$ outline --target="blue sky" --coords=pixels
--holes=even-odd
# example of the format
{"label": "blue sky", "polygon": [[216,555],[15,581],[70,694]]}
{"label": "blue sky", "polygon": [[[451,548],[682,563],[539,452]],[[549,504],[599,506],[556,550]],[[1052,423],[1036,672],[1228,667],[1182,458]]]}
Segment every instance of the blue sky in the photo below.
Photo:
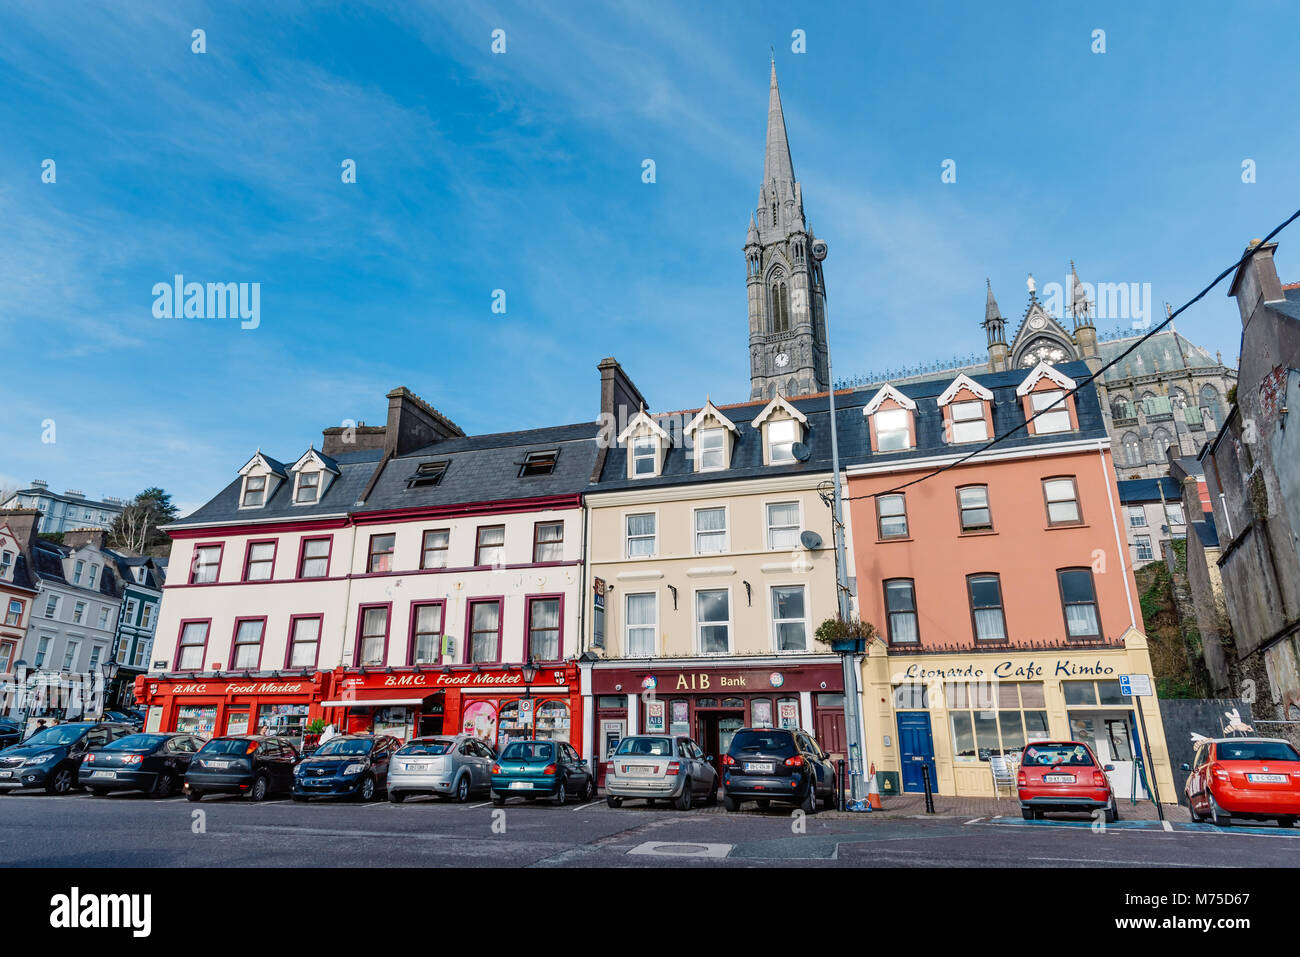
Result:
{"label": "blue sky", "polygon": [[[595,419],[600,358],[618,356],[657,410],[749,397],[743,243],[762,172],[769,48],[774,45],[794,163],[811,225],[831,246],[825,267],[833,360],[837,377],[981,350],[985,276],[1014,327],[1026,305],[1025,274],[1061,283],[1073,258],[1084,281],[1150,283],[1155,301],[1181,302],[1298,204],[1300,173],[1291,78],[1297,15],[1286,3],[1212,4],[857,4],[545,3],[54,3],[0,5],[0,349],[3,353],[0,486],[44,477],[54,487],[125,497],[159,484],[191,508],[221,489],[257,447],[290,460],[343,419],[382,423],[388,389],[406,384],[471,433]],[[179,273],[196,282],[261,282],[261,323],[154,318],[152,286]],[[1218,291],[1179,322],[1180,332],[1234,362],[1241,329],[1234,304]],[[1299,238],[1284,232],[1277,259],[1284,281],[1300,279]],[[340,163],[356,160],[357,183],[341,183]],[[191,53],[193,29],[206,30],[206,54]],[[655,159],[657,183],[642,183],[642,159]],[[506,315],[492,313],[492,290],[506,290]],[[1258,182],[1242,184],[1242,160],[1255,160]],[[943,160],[956,161],[957,183],[940,182]],[[506,53],[490,52],[492,30],[505,30]],[[1105,29],[1106,53],[1091,53],[1093,29]],[[40,182],[44,159],[55,159],[57,182]],[[805,30],[807,53],[791,52],[793,30]],[[55,442],[42,442],[44,421],[55,421]]]}

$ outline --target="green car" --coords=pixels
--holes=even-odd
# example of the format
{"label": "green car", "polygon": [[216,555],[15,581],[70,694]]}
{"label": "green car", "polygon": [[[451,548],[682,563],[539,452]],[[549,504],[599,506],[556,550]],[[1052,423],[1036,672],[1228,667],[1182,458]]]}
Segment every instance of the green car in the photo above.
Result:
{"label": "green car", "polygon": [[569,796],[576,796],[582,803],[593,799],[596,791],[594,779],[588,765],[568,743],[555,741],[530,739],[511,742],[506,747],[491,768],[491,784],[492,804],[502,807],[509,795],[520,795],[530,802],[544,796],[559,805],[563,805]]}

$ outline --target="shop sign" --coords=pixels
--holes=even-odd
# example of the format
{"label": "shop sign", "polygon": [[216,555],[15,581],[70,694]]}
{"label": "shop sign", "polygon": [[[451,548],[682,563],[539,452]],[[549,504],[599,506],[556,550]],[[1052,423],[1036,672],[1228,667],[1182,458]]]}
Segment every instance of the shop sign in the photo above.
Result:
{"label": "shop sign", "polygon": [[724,675],[704,673],[689,674],[679,673],[674,684],[674,691],[688,690],[745,689],[750,687],[748,676],[744,675]]}
{"label": "shop sign", "polygon": [[665,728],[666,703],[661,700],[647,702],[646,733],[663,733]]}
{"label": "shop sign", "polygon": [[[432,676],[432,681],[425,680],[430,675],[418,675],[419,681],[410,683],[419,684],[427,684],[433,687],[472,688],[504,686],[509,687],[523,687],[524,683],[521,675],[514,672],[484,673],[463,672],[450,674],[438,673]],[[553,670],[548,677],[545,673],[539,673],[532,685],[563,685],[567,683],[565,672],[561,670]],[[394,679],[399,676],[389,676]]]}
{"label": "shop sign", "polygon": [[1119,675],[1121,694],[1126,697],[1137,696],[1149,696],[1153,695],[1150,676],[1143,674]]}
{"label": "shop sign", "polygon": [[903,680],[913,680],[930,678],[947,679],[979,679],[983,678],[1014,679],[1042,679],[1046,677],[1105,677],[1115,675],[1116,668],[1099,660],[1082,662],[1069,659],[1059,659],[1054,662],[1046,662],[1005,660],[989,668],[972,664],[935,668],[925,668],[918,664],[910,664],[902,676]]}
{"label": "shop sign", "polygon": [[[235,684],[221,684],[193,683],[172,685],[169,690],[172,695],[235,694],[293,694],[303,692],[306,686],[302,683],[284,683],[264,682],[239,685]],[[155,693],[156,689],[150,689]]]}

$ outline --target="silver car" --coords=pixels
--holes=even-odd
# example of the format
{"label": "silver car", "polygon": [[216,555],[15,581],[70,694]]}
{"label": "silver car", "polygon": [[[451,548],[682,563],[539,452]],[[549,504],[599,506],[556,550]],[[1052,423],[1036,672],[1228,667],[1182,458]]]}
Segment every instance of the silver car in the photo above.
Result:
{"label": "silver car", "polygon": [[710,806],[717,803],[718,774],[696,743],[687,736],[655,735],[636,735],[622,739],[613,753],[604,786],[609,807],[618,808],[625,798],[643,798],[652,804],[659,798],[672,800],[677,810],[688,810],[697,799]]}
{"label": "silver car", "polygon": [[453,797],[463,804],[474,792],[484,793],[490,791],[491,769],[496,755],[487,744],[471,734],[429,736],[412,739],[392,756],[388,771],[387,792],[391,802],[400,803],[411,794],[433,794]]}

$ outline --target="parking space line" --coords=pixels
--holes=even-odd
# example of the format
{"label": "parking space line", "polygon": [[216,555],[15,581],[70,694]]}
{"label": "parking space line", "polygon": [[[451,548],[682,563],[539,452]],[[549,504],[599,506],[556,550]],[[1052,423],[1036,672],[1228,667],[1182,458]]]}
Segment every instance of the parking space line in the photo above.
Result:
{"label": "parking space line", "polygon": [[589,803],[572,807],[570,810],[576,811],[585,809],[590,807],[598,803],[598,801],[591,801]]}
{"label": "parking space line", "polygon": [[492,802],[490,800],[485,802],[473,805],[469,805],[467,809],[473,809],[485,807],[489,806]]}

